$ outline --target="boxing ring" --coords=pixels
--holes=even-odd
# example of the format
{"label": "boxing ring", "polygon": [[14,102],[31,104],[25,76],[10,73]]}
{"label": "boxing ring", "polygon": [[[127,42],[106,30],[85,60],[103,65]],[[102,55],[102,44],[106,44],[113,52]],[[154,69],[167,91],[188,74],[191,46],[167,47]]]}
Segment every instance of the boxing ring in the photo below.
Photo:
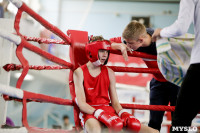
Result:
{"label": "boxing ring", "polygon": [[[4,98],[6,101],[13,100],[20,102],[22,102],[23,106],[22,113],[22,123],[25,128],[30,132],[55,132],[59,133],[81,131],[80,123],[78,115],[79,113],[79,109],[75,102],[75,93],[73,79],[73,71],[78,67],[88,62],[85,52],[85,46],[88,41],[88,32],[84,31],[70,30],[67,31],[67,34],[64,33],[59,29],[55,26],[51,24],[31,9],[24,3],[19,0],[9,0],[19,9],[15,17],[14,26],[15,31],[16,29],[16,34],[9,33],[6,31],[0,30],[0,36],[12,42],[17,45],[16,51],[16,55],[21,63],[20,65],[12,64],[5,64],[3,68],[7,71],[13,71],[22,69],[22,73],[18,80],[16,84],[16,88],[0,84],[0,93],[4,93]],[[42,102],[52,104],[56,104],[66,106],[74,106],[74,120],[75,126],[72,130],[50,129],[45,129],[34,127],[29,126],[27,118],[27,102]],[[65,99],[27,91],[21,89],[21,85],[23,84],[23,81],[29,70],[29,69],[38,70],[51,70],[66,69],[70,69],[69,78],[69,86],[72,99]],[[48,39],[44,38],[28,37],[20,33],[20,26],[19,26],[21,18],[23,12],[25,12],[31,16],[43,26],[48,29],[63,40]],[[148,67],[148,68],[121,67],[119,66],[109,66],[113,71],[118,72],[148,73],[152,74],[157,80],[161,81],[165,81],[157,66],[156,56],[134,51],[133,53],[128,52],[128,56],[142,58]],[[71,62],[67,62],[49,53],[44,51],[30,43],[27,41],[33,41],[35,42],[48,44],[53,43],[59,45],[68,45],[70,48],[70,58]],[[39,66],[29,65],[29,63],[23,55],[22,50],[25,48],[59,65],[56,66]],[[154,110],[161,111],[174,111],[175,107],[173,106],[142,105],[136,104],[121,104],[124,109]],[[121,52],[116,50],[111,50],[111,53],[121,55]]]}

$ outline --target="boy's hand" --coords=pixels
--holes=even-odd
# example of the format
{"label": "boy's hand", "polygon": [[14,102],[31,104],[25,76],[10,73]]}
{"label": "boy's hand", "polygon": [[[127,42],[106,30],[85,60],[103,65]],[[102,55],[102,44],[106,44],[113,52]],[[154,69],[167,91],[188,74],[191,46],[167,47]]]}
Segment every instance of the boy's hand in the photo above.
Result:
{"label": "boy's hand", "polygon": [[122,119],[124,127],[126,127],[128,130],[136,132],[139,132],[141,128],[141,124],[139,120],[132,115],[127,112],[126,111],[122,109],[118,114],[121,119]]}
{"label": "boy's hand", "polygon": [[152,42],[155,42],[157,38],[160,38],[160,31],[163,30],[159,28],[155,30],[152,36]]}
{"label": "boy's hand", "polygon": [[125,61],[128,61],[128,56],[127,51],[130,51],[131,54],[133,50],[125,44],[123,43],[112,43],[111,46],[111,48],[116,50],[120,50]]}
{"label": "boy's hand", "polygon": [[108,112],[105,112],[105,111],[101,109],[97,109],[96,111],[95,109],[94,115],[98,120],[107,126],[107,127],[112,129],[113,130],[117,131],[121,131],[122,127],[123,129],[123,124],[121,119],[117,116]]}

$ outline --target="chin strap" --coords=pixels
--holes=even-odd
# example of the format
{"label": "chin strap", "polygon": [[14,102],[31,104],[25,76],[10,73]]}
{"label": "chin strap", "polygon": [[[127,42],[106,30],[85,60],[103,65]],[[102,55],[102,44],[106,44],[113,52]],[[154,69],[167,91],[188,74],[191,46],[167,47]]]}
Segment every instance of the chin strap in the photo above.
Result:
{"label": "chin strap", "polygon": [[100,61],[101,60],[97,60],[97,61],[91,63],[96,66],[101,66],[102,65]]}

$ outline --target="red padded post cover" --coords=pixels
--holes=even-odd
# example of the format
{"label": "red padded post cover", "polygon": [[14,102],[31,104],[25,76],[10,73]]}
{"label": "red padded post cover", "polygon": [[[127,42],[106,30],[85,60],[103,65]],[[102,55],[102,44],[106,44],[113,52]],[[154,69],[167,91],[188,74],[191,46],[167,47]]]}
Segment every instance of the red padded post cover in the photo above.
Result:
{"label": "red padded post cover", "polygon": [[[70,30],[67,31],[68,37],[69,35],[71,40],[70,53],[70,58],[71,62],[73,65],[73,69],[70,70],[69,80],[70,94],[71,92],[72,101],[75,103],[75,92],[74,84],[73,79],[73,72],[75,69],[88,62],[88,60],[86,56],[85,50],[85,46],[88,41],[88,32],[84,31]],[[75,104],[74,105],[74,116],[75,126],[78,130],[80,126],[79,116],[79,113],[80,111],[76,104]]]}

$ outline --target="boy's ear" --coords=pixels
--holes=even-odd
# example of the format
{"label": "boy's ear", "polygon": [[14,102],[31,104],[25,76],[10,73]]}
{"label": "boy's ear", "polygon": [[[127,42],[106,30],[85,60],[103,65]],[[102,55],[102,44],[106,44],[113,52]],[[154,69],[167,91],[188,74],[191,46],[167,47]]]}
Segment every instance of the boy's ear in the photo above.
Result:
{"label": "boy's ear", "polygon": [[144,41],[144,39],[143,38],[139,38],[138,41],[139,43],[143,43]]}

